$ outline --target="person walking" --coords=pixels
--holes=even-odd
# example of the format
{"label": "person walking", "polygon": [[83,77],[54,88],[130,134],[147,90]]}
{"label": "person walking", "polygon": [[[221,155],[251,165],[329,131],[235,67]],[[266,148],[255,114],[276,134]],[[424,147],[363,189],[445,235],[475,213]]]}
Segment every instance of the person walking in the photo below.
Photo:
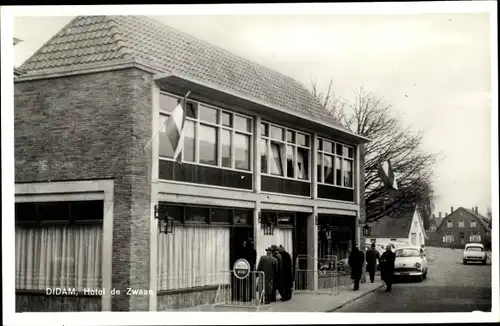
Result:
{"label": "person walking", "polygon": [[391,245],[386,245],[386,251],[382,255],[380,259],[381,278],[385,282],[386,286],[386,292],[391,292],[394,274],[395,255],[392,251]]}
{"label": "person walking", "polygon": [[277,245],[272,245],[271,248],[273,252],[273,257],[277,259],[277,264],[278,264],[276,276],[275,275],[274,288],[273,293],[272,302],[276,302],[276,295],[277,291],[279,293],[281,298],[283,298],[282,287],[283,282],[282,267],[282,257],[279,252]]}
{"label": "person walking", "polygon": [[292,296],[293,280],[293,265],[291,257],[289,253],[285,249],[282,245],[279,246],[279,252],[282,258],[282,291],[279,292],[283,294],[281,300],[282,301],[286,301],[290,300]]}
{"label": "person walking", "polygon": [[351,277],[354,281],[354,291],[355,291],[359,290],[359,286],[362,274],[363,265],[365,260],[364,253],[357,248],[359,247],[355,246],[349,256],[348,261],[349,266],[351,270]]}
{"label": "person walking", "polygon": [[264,273],[264,280],[259,280],[260,286],[264,286],[265,296],[264,300],[264,304],[270,304],[273,295],[274,285],[274,280],[277,273],[278,264],[277,259],[273,257],[271,248],[266,248],[266,255],[262,256],[259,261],[258,265],[257,270]]}
{"label": "person walking", "polygon": [[368,271],[371,283],[374,283],[376,270],[377,268],[377,259],[378,261],[380,255],[378,251],[377,252],[375,243],[372,243],[370,249],[366,252],[366,256],[367,270]]}

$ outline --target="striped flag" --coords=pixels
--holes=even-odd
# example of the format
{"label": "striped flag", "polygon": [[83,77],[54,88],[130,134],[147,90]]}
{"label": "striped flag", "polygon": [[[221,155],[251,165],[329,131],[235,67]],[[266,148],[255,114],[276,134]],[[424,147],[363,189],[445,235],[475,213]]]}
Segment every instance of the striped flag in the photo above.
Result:
{"label": "striped flag", "polygon": [[172,146],[174,150],[174,158],[177,162],[181,162],[181,154],[184,142],[184,127],[186,115],[186,99],[190,92],[188,92],[184,98],[178,103],[165,123],[165,128],[166,136]]}
{"label": "striped flag", "polygon": [[397,182],[393,172],[392,167],[389,160],[384,162],[379,166],[378,173],[384,184],[388,187],[393,189],[398,190]]}

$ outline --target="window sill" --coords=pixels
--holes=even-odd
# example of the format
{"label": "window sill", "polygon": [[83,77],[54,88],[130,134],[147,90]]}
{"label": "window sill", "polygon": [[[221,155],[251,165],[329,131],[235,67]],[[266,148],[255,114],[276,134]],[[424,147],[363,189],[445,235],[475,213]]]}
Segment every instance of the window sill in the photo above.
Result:
{"label": "window sill", "polygon": [[[207,286],[202,286],[187,288],[176,289],[168,290],[161,290],[157,291],[157,295],[160,296],[169,295],[182,294],[207,291],[217,290],[219,286],[220,285],[209,285]],[[226,286],[230,286],[230,284],[225,284]]]}

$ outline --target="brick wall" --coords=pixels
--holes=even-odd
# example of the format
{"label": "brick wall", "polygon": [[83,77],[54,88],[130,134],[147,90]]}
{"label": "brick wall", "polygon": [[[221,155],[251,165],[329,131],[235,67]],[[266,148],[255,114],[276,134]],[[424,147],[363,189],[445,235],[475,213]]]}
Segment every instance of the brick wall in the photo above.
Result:
{"label": "brick wall", "polygon": [[[111,178],[115,179],[114,200],[113,250],[112,286],[125,292],[128,287],[136,289],[149,289],[150,171],[151,158],[150,151],[143,150],[151,135],[151,92],[152,76],[136,68],[116,71],[23,82],[15,82],[15,182],[98,179]],[[112,311],[148,311],[148,296],[121,296],[112,297]]]}

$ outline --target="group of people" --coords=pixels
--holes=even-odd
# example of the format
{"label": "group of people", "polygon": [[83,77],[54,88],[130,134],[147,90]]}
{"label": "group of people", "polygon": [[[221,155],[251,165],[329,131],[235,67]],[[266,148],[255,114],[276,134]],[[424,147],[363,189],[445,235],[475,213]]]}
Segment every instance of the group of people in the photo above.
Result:
{"label": "group of people", "polygon": [[282,301],[286,301],[290,300],[292,296],[293,280],[293,266],[291,257],[282,245],[279,246],[273,245],[266,249],[266,254],[260,258],[260,259],[256,270],[264,273],[264,293],[265,291],[264,303],[268,304],[271,302],[276,302],[277,292],[279,293]]}
{"label": "group of people", "polygon": [[356,247],[354,249],[350,254],[348,259],[348,263],[351,270],[351,277],[354,282],[354,291],[359,290],[360,281],[363,273],[363,266],[366,260],[366,269],[369,274],[371,283],[374,283],[375,279],[375,275],[377,268],[377,259],[379,262],[379,267],[381,271],[381,278],[386,285],[386,292],[390,292],[392,287],[394,270],[395,258],[396,258],[391,246],[389,245],[386,246],[386,250],[381,257],[378,251],[377,251],[374,243],[372,243],[371,248],[367,250],[366,255]]}

